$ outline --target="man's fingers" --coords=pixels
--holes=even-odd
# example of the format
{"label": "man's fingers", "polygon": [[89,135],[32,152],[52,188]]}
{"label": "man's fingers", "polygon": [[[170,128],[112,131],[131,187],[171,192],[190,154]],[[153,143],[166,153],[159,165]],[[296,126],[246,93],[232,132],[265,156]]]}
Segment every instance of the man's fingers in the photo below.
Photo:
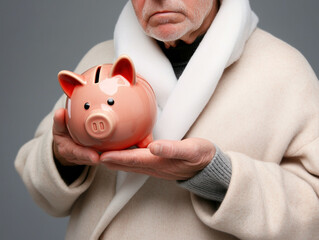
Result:
{"label": "man's fingers", "polygon": [[88,165],[97,164],[99,160],[99,155],[95,150],[85,147],[80,146],[74,143],[74,146],[72,150],[72,154],[75,156],[76,156],[79,161],[79,163]]}
{"label": "man's fingers", "polygon": [[194,144],[192,144],[186,141],[187,140],[179,141],[163,140],[159,140],[151,143],[148,147],[153,154],[164,158],[175,159],[181,159],[186,160],[190,158],[193,158],[194,152],[196,152]]}
{"label": "man's fingers", "polygon": [[133,172],[143,174],[151,175],[153,173],[154,175],[154,171],[152,169],[144,168],[133,167],[129,167],[125,165],[121,165],[116,163],[108,162],[103,162],[104,165],[110,169],[113,170],[128,172]]}
{"label": "man's fingers", "polygon": [[104,165],[108,168],[112,170],[128,172],[133,172],[147,175],[168,180],[176,180],[176,179],[175,175],[159,171],[156,171],[155,169],[144,167],[130,167],[123,165],[118,164],[109,162],[103,162]]}
{"label": "man's fingers", "polygon": [[60,109],[56,111],[54,118],[53,135],[54,142],[53,140],[53,149],[55,157],[60,161],[62,165],[71,165],[75,164],[82,165],[93,165],[98,163],[99,159],[99,155],[94,149],[76,144],[68,133],[67,129],[64,122],[64,109]]}
{"label": "man's fingers", "polygon": [[101,162],[111,169],[124,171],[141,173],[169,180],[183,180],[191,177],[206,166],[212,159],[215,153],[215,147],[209,140],[192,138],[179,141],[158,140],[152,143],[146,148],[129,149],[127,150],[103,152],[100,158]]}
{"label": "man's fingers", "polygon": [[99,157],[98,153],[96,152],[92,149],[83,147],[71,142],[67,142],[69,143],[62,144],[60,144],[64,146],[57,147],[56,145],[55,156],[58,158],[62,165],[94,165],[98,163]]}
{"label": "man's fingers", "polygon": [[65,123],[65,109],[61,108],[61,109],[56,110],[54,116],[53,133],[56,134],[62,134],[67,133],[67,129]]}
{"label": "man's fingers", "polygon": [[160,158],[152,154],[151,153],[148,148],[142,148],[140,149],[132,149],[117,151],[113,151],[105,152],[100,156],[100,160],[103,162],[110,162],[117,163],[121,165],[132,166],[140,167],[153,166],[159,162]]}
{"label": "man's fingers", "polygon": [[157,156],[164,158],[174,159],[187,160],[193,160],[203,156],[207,156],[209,158],[214,156],[215,152],[215,148],[213,144],[208,141],[203,139],[193,138],[188,138],[190,139],[185,139],[181,141],[164,140],[160,140],[152,142],[148,147],[151,153]]}

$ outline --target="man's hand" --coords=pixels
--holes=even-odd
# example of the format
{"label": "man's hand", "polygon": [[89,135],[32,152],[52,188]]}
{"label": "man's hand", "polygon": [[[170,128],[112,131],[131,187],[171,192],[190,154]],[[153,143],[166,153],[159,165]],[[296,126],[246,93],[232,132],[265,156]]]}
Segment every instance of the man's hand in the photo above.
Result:
{"label": "man's hand", "polygon": [[54,117],[53,132],[53,149],[55,158],[64,166],[81,165],[94,165],[98,163],[99,159],[99,154],[94,150],[90,148],[80,146],[73,141],[69,133],[65,124],[65,109],[58,109],[55,113]]}
{"label": "man's hand", "polygon": [[169,180],[185,180],[190,178],[208,165],[215,155],[216,150],[213,144],[208,140],[197,138],[191,138],[180,141],[160,140],[152,142],[146,149],[132,149],[117,151],[104,152],[100,158],[102,163],[103,163],[109,168],[115,170],[120,170],[130,172],[135,172]]}

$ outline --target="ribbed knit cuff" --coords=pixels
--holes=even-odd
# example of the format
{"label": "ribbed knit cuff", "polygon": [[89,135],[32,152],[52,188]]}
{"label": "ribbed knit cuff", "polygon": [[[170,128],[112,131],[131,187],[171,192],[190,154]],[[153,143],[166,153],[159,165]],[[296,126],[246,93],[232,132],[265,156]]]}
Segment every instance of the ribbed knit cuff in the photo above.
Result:
{"label": "ribbed knit cuff", "polygon": [[188,190],[193,193],[202,197],[208,199],[221,202],[224,198],[228,188],[230,182],[232,171],[231,162],[228,156],[223,153],[216,145],[216,152],[214,157],[208,166],[207,166],[201,171],[190,179],[182,181],[177,181],[180,186]]}

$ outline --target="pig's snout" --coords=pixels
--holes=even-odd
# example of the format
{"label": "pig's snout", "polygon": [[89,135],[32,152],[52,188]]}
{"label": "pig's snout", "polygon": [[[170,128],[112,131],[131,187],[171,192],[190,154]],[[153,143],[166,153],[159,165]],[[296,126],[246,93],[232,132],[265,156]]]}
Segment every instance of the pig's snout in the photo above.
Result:
{"label": "pig's snout", "polygon": [[102,113],[92,113],[87,119],[85,123],[85,128],[88,134],[93,138],[101,140],[106,138],[111,134],[114,129],[115,125],[114,120],[112,117]]}

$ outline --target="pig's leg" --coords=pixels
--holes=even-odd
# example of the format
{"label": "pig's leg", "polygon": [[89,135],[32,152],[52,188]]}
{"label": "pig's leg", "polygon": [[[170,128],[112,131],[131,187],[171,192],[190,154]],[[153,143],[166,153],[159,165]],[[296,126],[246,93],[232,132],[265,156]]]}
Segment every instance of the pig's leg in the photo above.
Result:
{"label": "pig's leg", "polygon": [[153,137],[152,134],[149,134],[147,137],[137,144],[138,147],[141,148],[145,148],[153,141]]}

